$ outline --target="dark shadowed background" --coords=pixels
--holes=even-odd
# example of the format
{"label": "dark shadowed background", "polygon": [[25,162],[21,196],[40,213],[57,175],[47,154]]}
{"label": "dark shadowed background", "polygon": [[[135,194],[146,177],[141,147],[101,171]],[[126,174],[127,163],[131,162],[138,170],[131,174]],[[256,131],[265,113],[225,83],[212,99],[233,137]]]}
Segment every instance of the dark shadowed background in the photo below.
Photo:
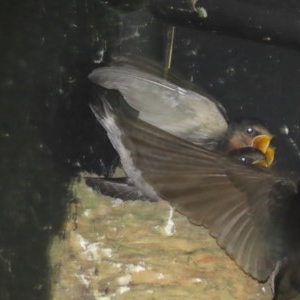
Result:
{"label": "dark shadowed background", "polygon": [[166,35],[170,26],[175,25],[175,33],[172,66],[187,78],[204,88],[224,105],[231,117],[251,116],[263,119],[277,136],[277,168],[299,170],[300,164],[298,146],[300,135],[299,126],[300,106],[299,102],[300,62],[300,1],[256,0],[238,1],[204,0],[193,8],[190,0],[122,1],[71,0],[67,1],[39,0],[3,1],[0,5],[0,66],[0,162],[0,299],[51,299],[49,288],[50,271],[48,267],[47,252],[51,237],[60,231],[65,213],[65,203],[75,200],[67,187],[80,171],[87,171],[106,175],[116,156],[104,132],[96,122],[88,106],[91,96],[91,84],[86,77],[92,70],[107,61],[111,53],[130,54],[149,57],[163,63],[165,59]]}

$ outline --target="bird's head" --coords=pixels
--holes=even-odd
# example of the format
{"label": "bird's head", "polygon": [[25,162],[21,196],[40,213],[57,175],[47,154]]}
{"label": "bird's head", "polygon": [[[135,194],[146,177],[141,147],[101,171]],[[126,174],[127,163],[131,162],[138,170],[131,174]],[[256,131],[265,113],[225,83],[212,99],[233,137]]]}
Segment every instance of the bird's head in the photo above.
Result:
{"label": "bird's head", "polygon": [[270,132],[265,125],[256,119],[249,118],[247,119],[239,119],[232,121],[229,125],[227,133],[227,137],[226,152],[230,153],[239,149],[247,147],[252,147],[262,152],[265,156],[265,163],[259,164],[268,167],[273,163],[275,154],[275,148],[271,146],[271,142],[274,136]]}

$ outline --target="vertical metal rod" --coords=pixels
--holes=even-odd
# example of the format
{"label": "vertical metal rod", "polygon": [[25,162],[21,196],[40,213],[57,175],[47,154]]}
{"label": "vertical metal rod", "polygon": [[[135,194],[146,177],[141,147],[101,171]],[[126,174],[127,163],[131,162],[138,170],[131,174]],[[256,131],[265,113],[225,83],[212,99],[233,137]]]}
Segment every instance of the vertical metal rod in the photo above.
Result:
{"label": "vertical metal rod", "polygon": [[166,41],[165,60],[164,74],[164,78],[166,78],[168,73],[168,71],[171,67],[172,61],[173,47],[175,30],[175,26],[172,26],[168,28],[167,32]]}

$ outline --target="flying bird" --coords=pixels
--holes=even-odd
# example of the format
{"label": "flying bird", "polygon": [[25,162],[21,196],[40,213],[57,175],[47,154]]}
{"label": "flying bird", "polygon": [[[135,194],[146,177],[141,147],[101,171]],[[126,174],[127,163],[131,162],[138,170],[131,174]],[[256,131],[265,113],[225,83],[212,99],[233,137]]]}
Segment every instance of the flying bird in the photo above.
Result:
{"label": "flying bird", "polygon": [[[131,181],[144,195],[153,200],[163,199],[168,201],[180,212],[186,216],[193,224],[205,226],[220,246],[240,267],[245,272],[262,283],[270,277],[274,278],[275,299],[299,299],[300,277],[291,275],[290,269],[298,274],[300,242],[300,207],[299,178],[297,174],[290,175],[280,174],[271,168],[266,168],[243,163],[219,150],[211,150],[171,134],[140,119],[128,115],[120,108],[115,108],[103,99],[102,105],[95,105],[91,107],[97,119],[105,129],[111,142],[119,154],[122,165],[128,177]],[[299,298],[291,298],[285,297],[292,291]]]}
{"label": "flying bird", "polygon": [[[140,119],[178,137],[205,148],[223,152],[240,160],[244,156],[244,163],[257,164],[267,167],[273,164],[275,150],[270,144],[273,137],[267,128],[257,119],[249,118],[229,120],[225,108],[219,102],[192,83],[183,79],[172,71],[166,79],[161,77],[160,67],[151,61],[140,60],[136,58],[132,60],[124,57],[116,57],[111,66],[96,69],[89,75],[89,79],[98,86],[119,91],[123,97],[120,105],[135,115]],[[94,189],[103,194],[121,198],[124,200],[145,198],[130,181],[128,178],[106,179],[92,177],[94,178],[86,178],[86,183]],[[266,158],[252,161],[254,153],[246,149],[238,153],[240,148],[257,148],[256,155],[264,154]]]}
{"label": "flying bird", "polygon": [[150,62],[148,67],[144,66],[147,64],[137,63],[133,68],[134,61],[127,63],[126,58],[116,58],[116,60],[122,62],[112,66],[96,68],[88,77],[94,84],[105,88],[119,91],[123,97],[127,105],[135,111],[140,119],[180,138],[209,149],[220,150],[227,153],[243,147],[253,147],[258,149],[266,155],[267,166],[272,164],[274,157],[275,149],[269,145],[273,137],[268,130],[259,120],[253,118],[229,120],[225,108],[216,100],[212,97],[208,95],[197,86],[180,78],[174,72],[169,75],[168,80],[158,76],[160,67]]}

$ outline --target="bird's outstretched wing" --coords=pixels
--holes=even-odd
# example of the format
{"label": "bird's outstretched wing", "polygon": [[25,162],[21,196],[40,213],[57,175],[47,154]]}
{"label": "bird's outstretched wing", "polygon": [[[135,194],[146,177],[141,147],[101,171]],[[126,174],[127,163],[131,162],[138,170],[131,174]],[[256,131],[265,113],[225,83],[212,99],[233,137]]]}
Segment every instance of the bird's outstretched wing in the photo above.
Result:
{"label": "bird's outstretched wing", "polygon": [[166,70],[164,66],[160,63],[151,59],[144,57],[133,55],[135,56],[128,55],[124,56],[116,55],[112,55],[110,65],[113,66],[133,68],[160,78],[164,78],[165,80],[183,88],[189,90],[193,91],[204,96],[215,103],[223,115],[226,120],[227,118],[226,111],[222,104],[218,101],[210,94],[206,90],[200,86],[195,84],[189,80],[172,68]]}
{"label": "bird's outstretched wing", "polygon": [[96,69],[89,75],[89,79],[94,83],[107,89],[111,89],[118,90],[122,95],[128,104],[138,112],[140,119],[155,126],[184,139],[197,144],[208,140],[213,142],[226,132],[228,125],[224,117],[225,113],[225,109],[217,102],[210,99],[206,96],[197,93],[191,90],[183,88],[164,79],[146,72],[135,69],[129,66],[110,66]]}
{"label": "bird's outstretched wing", "polygon": [[266,280],[274,269],[276,264],[285,254],[285,242],[284,237],[285,227],[283,219],[286,213],[283,209],[285,199],[290,199],[296,192],[296,188],[293,182],[275,175],[266,170],[239,163],[215,152],[209,151],[165,132],[139,119],[132,118],[113,108],[104,100],[103,105],[90,106],[99,121],[106,130],[110,139],[120,156],[123,167],[127,175],[144,195],[153,199],[161,198],[169,201],[179,211],[188,217],[191,222],[207,227],[211,235],[216,238],[218,243],[236,262],[244,271],[260,281]]}

